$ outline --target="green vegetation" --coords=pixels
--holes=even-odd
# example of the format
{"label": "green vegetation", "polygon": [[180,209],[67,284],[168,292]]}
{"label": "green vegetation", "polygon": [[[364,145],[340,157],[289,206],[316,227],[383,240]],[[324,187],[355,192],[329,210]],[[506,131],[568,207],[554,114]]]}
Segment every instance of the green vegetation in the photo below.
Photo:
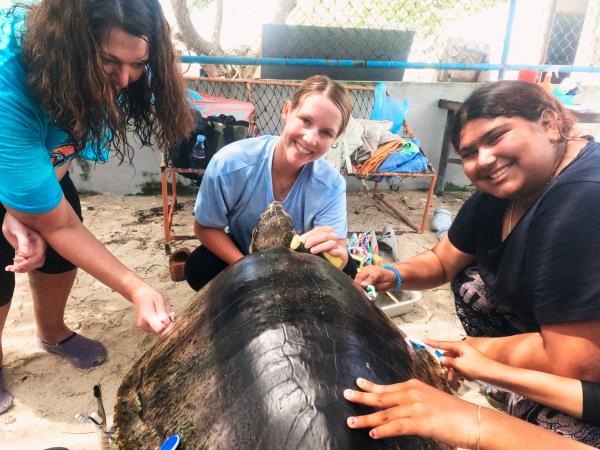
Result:
{"label": "green vegetation", "polygon": [[[140,190],[134,195],[144,196],[148,196],[161,195],[162,189],[160,181],[155,180],[151,180],[144,183],[139,186]],[[178,180],[176,183],[176,190],[178,196],[188,196],[195,197],[198,191],[198,187],[192,184],[184,183]]]}
{"label": "green vegetation", "polygon": [[91,178],[92,163],[89,161],[78,158],[75,158],[75,163],[79,165],[81,172],[79,176],[80,176],[81,181],[87,181]]}
{"label": "green vegetation", "polygon": [[421,27],[437,27],[448,21],[461,16],[475,14],[484,9],[492,7],[503,0],[435,0],[431,1],[413,0],[396,1],[382,0],[338,0],[333,2],[329,0],[306,2],[296,6],[289,15],[287,23],[295,23],[303,25],[334,26],[379,29],[393,29],[404,28],[415,29]]}
{"label": "green vegetation", "polygon": [[101,193],[96,191],[83,189],[78,188],[77,191],[80,196],[86,196],[101,195]]}
{"label": "green vegetation", "polygon": [[461,186],[454,184],[450,182],[446,182],[444,185],[444,191],[447,192],[469,192],[473,191],[474,187],[471,185],[467,185]]}

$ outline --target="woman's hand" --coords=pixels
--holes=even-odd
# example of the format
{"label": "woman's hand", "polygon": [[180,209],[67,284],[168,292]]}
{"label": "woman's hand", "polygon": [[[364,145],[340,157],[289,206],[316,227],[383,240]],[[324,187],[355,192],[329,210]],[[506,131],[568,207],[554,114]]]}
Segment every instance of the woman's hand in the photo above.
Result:
{"label": "woman's hand", "polygon": [[396,276],[392,271],[382,268],[382,267],[370,265],[362,268],[355,277],[355,284],[360,287],[364,288],[369,285],[373,285],[377,292],[385,292],[390,290],[395,286],[397,281]]}
{"label": "woman's hand", "polygon": [[148,285],[142,282],[142,284],[134,293],[132,297],[132,302],[135,306],[137,313],[137,325],[144,330],[164,336],[169,332],[172,325],[172,315],[167,314],[165,306],[164,300],[160,293]]}
{"label": "woman's hand", "polygon": [[166,334],[172,321],[166,311],[163,297],[156,291],[126,267],[97,240],[81,222],[64,196],[57,207],[47,213],[37,214],[27,214],[7,209],[8,213],[27,226],[36,230],[59,254],[133,303],[137,312],[137,323],[140,328],[158,334]]}
{"label": "woman's hand", "polygon": [[343,263],[340,268],[343,269],[347,264],[349,255],[346,248],[344,239],[339,239],[332,226],[318,226],[300,236],[300,240],[306,249],[310,250],[311,254],[317,254],[326,252],[331,255],[342,259]]}
{"label": "woman's hand", "polygon": [[343,394],[346,399],[353,402],[382,409],[382,411],[367,415],[347,418],[347,423],[350,428],[371,428],[370,436],[376,439],[407,435],[416,435],[444,442],[451,445],[464,448],[475,448],[477,441],[477,406],[459,399],[414,379],[401,383],[389,385],[378,385],[366,380],[359,378],[356,383],[364,392],[347,389]]}
{"label": "woman's hand", "polygon": [[15,250],[15,256],[13,264],[5,267],[5,270],[20,273],[30,272],[43,266],[45,260],[46,250],[46,242],[41,235],[29,227],[20,222],[8,212],[6,212],[2,226],[2,231],[6,239]]}
{"label": "woman's hand", "polygon": [[[490,374],[493,373],[500,364],[489,358],[465,341],[440,341],[429,339],[422,339],[426,344],[444,351],[443,355],[440,359],[440,364],[445,368],[449,370],[449,374],[459,375],[469,379],[477,379],[481,380],[488,379]],[[449,382],[454,381],[450,378]]]}

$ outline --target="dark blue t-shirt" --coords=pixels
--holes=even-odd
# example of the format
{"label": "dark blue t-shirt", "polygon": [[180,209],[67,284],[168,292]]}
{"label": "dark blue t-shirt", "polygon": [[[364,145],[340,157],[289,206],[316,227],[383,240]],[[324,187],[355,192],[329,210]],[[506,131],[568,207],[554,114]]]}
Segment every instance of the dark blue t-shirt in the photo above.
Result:
{"label": "dark blue t-shirt", "polygon": [[505,241],[501,241],[502,221],[509,202],[480,192],[476,193],[466,201],[449,230],[449,240],[461,251],[475,255],[477,267],[486,285],[501,299],[510,303],[533,332],[542,324],[558,323],[600,319],[600,145],[590,138],[590,142],[581,150],[579,154],[545,189],[541,196],[527,211]]}

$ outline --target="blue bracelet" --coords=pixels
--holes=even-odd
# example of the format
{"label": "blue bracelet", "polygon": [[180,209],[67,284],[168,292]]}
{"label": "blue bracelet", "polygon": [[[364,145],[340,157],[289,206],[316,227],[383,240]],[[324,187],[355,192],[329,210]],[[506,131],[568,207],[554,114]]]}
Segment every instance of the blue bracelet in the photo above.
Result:
{"label": "blue bracelet", "polygon": [[396,278],[396,282],[394,288],[393,286],[393,290],[394,290],[398,289],[401,285],[403,281],[403,280],[398,270],[392,265],[387,264],[381,267],[385,269],[389,270],[393,272]]}

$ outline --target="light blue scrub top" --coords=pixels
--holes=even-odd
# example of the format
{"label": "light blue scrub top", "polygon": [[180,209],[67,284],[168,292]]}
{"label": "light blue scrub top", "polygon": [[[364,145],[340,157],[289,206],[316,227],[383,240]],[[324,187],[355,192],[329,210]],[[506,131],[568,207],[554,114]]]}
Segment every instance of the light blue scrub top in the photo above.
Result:
{"label": "light blue scrub top", "polygon": [[[280,137],[274,136],[262,136],[234,142],[221,149],[211,160],[204,175],[195,205],[195,219],[201,225],[228,231],[241,248],[246,255],[250,245],[252,232],[258,221],[261,214],[274,199],[272,187],[271,167],[275,146]],[[315,227],[328,225],[333,227],[339,239],[345,238],[347,231],[345,181],[332,165],[322,158],[305,165],[292,188],[282,203],[283,208],[291,217],[295,231],[299,234],[305,233]]]}

